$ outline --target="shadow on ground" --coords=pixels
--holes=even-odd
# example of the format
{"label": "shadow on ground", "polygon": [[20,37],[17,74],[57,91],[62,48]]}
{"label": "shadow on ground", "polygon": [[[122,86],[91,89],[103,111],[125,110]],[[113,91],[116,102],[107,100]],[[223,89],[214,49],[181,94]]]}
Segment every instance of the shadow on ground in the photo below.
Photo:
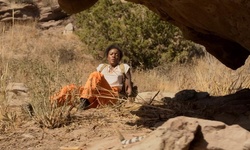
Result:
{"label": "shadow on ground", "polygon": [[171,118],[179,116],[185,116],[198,118],[219,121],[223,122],[228,125],[237,124],[249,131],[250,129],[250,89],[244,89],[232,94],[223,96],[219,96],[215,97],[209,95],[209,93],[203,92],[197,92],[194,90],[184,90],[176,93],[175,97],[171,98],[167,97],[162,98],[161,101],[152,102],[151,104],[143,105],[137,110],[131,112],[131,113],[140,117],[135,123],[130,125],[138,124],[136,126],[144,126],[148,128],[155,128],[159,126],[166,121]]}

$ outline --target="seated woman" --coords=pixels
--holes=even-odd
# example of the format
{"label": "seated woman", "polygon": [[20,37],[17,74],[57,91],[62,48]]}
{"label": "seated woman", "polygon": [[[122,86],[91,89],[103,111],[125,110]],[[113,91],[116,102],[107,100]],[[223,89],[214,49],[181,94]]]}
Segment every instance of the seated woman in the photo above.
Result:
{"label": "seated woman", "polygon": [[[123,56],[122,50],[118,46],[113,44],[108,47],[105,52],[106,57],[109,64],[101,64],[97,67],[97,71],[91,73],[85,85],[81,87],[76,87],[74,84],[63,87],[61,91],[56,95],[51,97],[51,101],[53,104],[56,100],[57,105],[62,105],[66,102],[66,98],[72,99],[70,96],[72,95],[72,91],[77,91],[80,95],[80,100],[82,109],[91,108],[95,108],[99,106],[110,104],[114,104],[118,101],[119,93],[125,93],[129,97],[132,93],[132,86],[130,69],[129,65],[121,63],[120,62]],[[67,102],[68,104],[73,105],[73,102]]]}

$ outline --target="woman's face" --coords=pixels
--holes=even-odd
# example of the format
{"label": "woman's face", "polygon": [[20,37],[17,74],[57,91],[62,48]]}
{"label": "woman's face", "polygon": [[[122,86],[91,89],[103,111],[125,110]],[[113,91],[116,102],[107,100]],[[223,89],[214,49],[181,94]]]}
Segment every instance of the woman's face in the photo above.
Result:
{"label": "woman's face", "polygon": [[118,50],[116,49],[111,49],[108,53],[107,59],[109,64],[112,66],[114,66],[114,67],[119,64],[120,60],[120,54]]}

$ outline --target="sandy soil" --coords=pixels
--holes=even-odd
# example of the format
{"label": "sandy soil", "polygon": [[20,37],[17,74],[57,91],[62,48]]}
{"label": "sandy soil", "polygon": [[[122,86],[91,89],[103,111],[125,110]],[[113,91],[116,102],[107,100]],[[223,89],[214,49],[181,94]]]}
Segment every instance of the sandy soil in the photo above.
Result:
{"label": "sandy soil", "polygon": [[119,137],[117,133],[117,129],[121,132],[126,139],[131,138],[135,136],[139,136],[144,135],[152,131],[156,122],[152,117],[150,120],[144,120],[145,122],[138,121],[139,117],[131,112],[137,110],[141,106],[136,104],[131,107],[107,107],[96,109],[92,109],[81,111],[73,112],[71,115],[69,124],[59,128],[52,129],[40,127],[36,120],[32,119],[31,117],[29,121],[20,121],[20,123],[15,125],[15,127],[4,132],[0,136],[0,147],[5,150],[10,149],[34,149],[38,150],[67,149],[82,149],[95,150],[116,149],[120,149],[124,147],[119,141]]}
{"label": "sandy soil", "polygon": [[124,103],[117,106],[107,106],[102,108],[77,111],[78,110],[73,109],[69,118],[67,125],[57,128],[51,129],[41,126],[35,119],[31,117],[27,120],[27,113],[26,115],[26,119],[18,118],[19,122],[12,123],[6,124],[9,121],[5,121],[5,126],[1,124],[0,145],[1,149],[8,150],[22,149],[29,150],[56,150],[54,149],[71,150],[79,149],[86,150],[101,150],[114,149],[114,150],[127,148],[133,146],[133,144],[127,145],[125,146],[121,144],[117,130],[127,139],[137,136],[147,135],[170,118],[178,116],[186,116],[207,119],[223,121],[227,123],[231,121],[231,124],[240,123],[236,121],[246,120],[241,124],[248,128],[250,123],[244,118],[249,118],[249,109],[247,105],[245,105],[246,109],[243,114],[241,108],[237,111],[233,110],[234,114],[222,112],[216,112],[212,109],[208,109],[204,107],[195,107],[191,104],[176,102],[170,102],[172,103],[153,102],[149,105],[133,104],[129,104]]}

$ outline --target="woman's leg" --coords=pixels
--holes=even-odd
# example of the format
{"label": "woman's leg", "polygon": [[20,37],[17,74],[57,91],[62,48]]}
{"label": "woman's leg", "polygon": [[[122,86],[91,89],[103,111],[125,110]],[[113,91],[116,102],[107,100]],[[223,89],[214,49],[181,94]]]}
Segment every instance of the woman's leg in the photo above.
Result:
{"label": "woman's leg", "polygon": [[88,100],[90,104],[88,108],[95,108],[101,105],[112,104],[113,102],[113,104],[117,102],[117,99],[118,93],[113,91],[112,89],[104,77],[100,72],[94,72],[92,73],[91,73],[85,85],[80,97]]}
{"label": "woman's leg", "polygon": [[65,104],[70,105],[74,105],[74,100],[75,102],[76,97],[79,93],[78,88],[76,85],[72,84],[68,85],[67,85],[62,88],[59,93],[56,94],[50,97],[50,101],[52,105],[56,105],[57,107],[65,105]]}

